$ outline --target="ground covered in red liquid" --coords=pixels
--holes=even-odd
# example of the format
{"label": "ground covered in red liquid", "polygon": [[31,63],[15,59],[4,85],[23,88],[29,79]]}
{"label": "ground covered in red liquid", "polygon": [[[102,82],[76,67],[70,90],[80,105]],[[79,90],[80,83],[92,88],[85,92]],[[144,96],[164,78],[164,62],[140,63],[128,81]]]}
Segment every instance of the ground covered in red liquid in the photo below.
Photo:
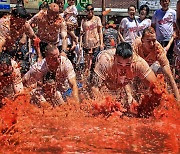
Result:
{"label": "ground covered in red liquid", "polygon": [[163,77],[159,77],[159,82],[154,86],[150,90],[152,94],[146,95],[142,98],[142,102],[137,108],[137,114],[133,117],[129,117],[123,113],[127,111],[125,110],[120,103],[116,102],[109,96],[101,102],[92,101],[88,100],[84,100],[81,105],[77,105],[70,100],[68,104],[53,108],[48,103],[44,103],[41,108],[39,108],[29,103],[30,97],[26,94],[19,96],[14,100],[4,99],[6,105],[0,109],[0,153],[58,153],[127,153],[180,153],[180,110],[173,96],[168,94],[164,87]]}

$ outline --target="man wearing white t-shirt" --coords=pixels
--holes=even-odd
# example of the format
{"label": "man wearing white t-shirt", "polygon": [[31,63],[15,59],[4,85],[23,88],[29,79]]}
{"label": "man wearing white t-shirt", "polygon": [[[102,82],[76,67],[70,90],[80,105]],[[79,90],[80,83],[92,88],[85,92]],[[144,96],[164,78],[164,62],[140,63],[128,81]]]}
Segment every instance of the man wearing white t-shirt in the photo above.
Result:
{"label": "man wearing white t-shirt", "polygon": [[[160,0],[160,3],[162,7],[161,9],[156,10],[152,18],[152,27],[154,27],[156,32],[157,39],[161,44],[163,47],[167,46],[168,43],[172,36],[173,32],[173,24],[175,24],[176,20],[176,11],[170,8],[169,9],[170,1],[171,0]],[[172,63],[173,53],[173,44],[170,49],[167,52],[167,56],[169,61]]]}
{"label": "man wearing white t-shirt", "polygon": [[[46,85],[44,84],[43,83],[42,88],[38,87],[37,90],[38,91],[34,90],[32,91],[37,91],[32,93],[36,95],[36,99],[41,102],[48,101],[48,100],[52,102],[48,102],[51,103],[60,104],[64,103],[64,101],[61,94],[65,92],[69,87],[68,86],[68,82],[72,89],[72,95],[75,101],[75,102],[79,102],[78,91],[78,89],[76,81],[76,75],[73,68],[72,64],[68,58],[64,56],[60,56],[58,48],[54,45],[48,45],[46,48],[46,58],[39,62],[38,62],[32,66],[28,72],[24,75],[23,80],[23,81],[26,86],[30,86],[43,79],[48,73],[49,71],[51,76],[54,76],[54,78],[52,77],[54,82],[51,82],[45,81]],[[46,97],[47,96],[50,98],[46,99]],[[56,101],[57,102],[53,102],[52,100]]]}

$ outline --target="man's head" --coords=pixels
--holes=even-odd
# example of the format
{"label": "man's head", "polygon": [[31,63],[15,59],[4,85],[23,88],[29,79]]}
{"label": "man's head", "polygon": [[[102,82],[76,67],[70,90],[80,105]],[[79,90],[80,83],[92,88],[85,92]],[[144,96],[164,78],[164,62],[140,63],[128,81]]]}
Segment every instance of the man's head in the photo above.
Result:
{"label": "man's head", "polygon": [[126,42],[121,42],[123,43],[119,43],[116,48],[116,54],[114,54],[120,56],[124,59],[130,58],[132,55],[133,54],[131,45],[130,44]]}
{"label": "man's head", "polygon": [[11,15],[17,18],[21,18],[26,19],[31,15],[29,14],[28,14],[25,8],[20,6],[15,6],[17,7],[12,8],[11,13]]}
{"label": "man's head", "polygon": [[49,44],[46,48],[45,52],[47,65],[48,65],[49,69],[52,71],[56,70],[60,64],[60,57],[58,48],[54,45]]}
{"label": "man's head", "polygon": [[47,11],[48,17],[49,19],[54,20],[58,18],[59,14],[59,6],[55,3],[51,3],[50,5],[49,3],[48,13]]}
{"label": "man's head", "polygon": [[124,67],[125,66],[129,66],[131,62],[131,58],[133,54],[132,48],[130,44],[126,42],[121,42],[123,43],[119,43],[116,48],[115,58],[115,62],[116,64]]}
{"label": "man's head", "polygon": [[147,49],[148,50],[152,50],[156,47],[155,46],[157,40],[156,39],[156,35],[155,31],[153,27],[147,27],[149,28],[145,28],[143,32],[141,40],[143,44],[143,47]]}
{"label": "man's head", "polygon": [[22,30],[22,28],[26,21],[29,16],[30,18],[30,15],[26,12],[25,8],[19,6],[15,6],[17,7],[12,8],[11,13],[11,21],[10,21],[11,23],[10,28],[13,29],[17,30],[18,32],[21,28]]}
{"label": "man's head", "polygon": [[160,0],[160,4],[162,7],[162,9],[163,11],[167,11],[169,7],[170,3],[170,0]]}
{"label": "man's head", "polygon": [[87,18],[90,19],[93,17],[94,13],[94,8],[92,4],[89,4],[86,6]]}

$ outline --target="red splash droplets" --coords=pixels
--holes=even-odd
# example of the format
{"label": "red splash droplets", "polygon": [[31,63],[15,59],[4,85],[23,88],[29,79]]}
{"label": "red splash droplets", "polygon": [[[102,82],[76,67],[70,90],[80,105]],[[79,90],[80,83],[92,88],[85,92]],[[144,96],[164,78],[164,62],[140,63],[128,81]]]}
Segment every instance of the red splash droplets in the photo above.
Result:
{"label": "red splash droplets", "polygon": [[100,115],[109,116],[113,114],[114,115],[118,115],[116,116],[122,115],[122,113],[126,111],[126,108],[125,110],[120,102],[118,102],[114,101],[112,97],[111,96],[107,96],[106,98],[105,96],[105,100],[103,100],[100,102],[95,101],[92,103],[93,109],[93,115]]}
{"label": "red splash droplets", "polygon": [[15,100],[10,100],[12,99],[5,98],[2,100],[3,104],[6,104],[1,108],[0,113],[0,119],[2,122],[1,130],[0,131],[3,132],[3,131],[8,129],[13,125],[17,123],[17,119],[20,112],[25,111],[24,109],[28,106],[26,105],[29,104],[28,97],[29,99],[28,95],[23,94],[18,96],[17,97]]}
{"label": "red splash droplets", "polygon": [[159,117],[165,115],[165,113],[170,112],[171,107],[172,108],[176,108],[177,111],[177,103],[173,95],[168,93],[164,80],[164,76],[162,75],[158,75],[157,77],[158,79],[156,83],[155,84],[151,86],[150,90],[150,94],[143,96],[141,103],[137,110],[138,110],[138,116],[141,117],[148,117],[153,115],[157,117]]}

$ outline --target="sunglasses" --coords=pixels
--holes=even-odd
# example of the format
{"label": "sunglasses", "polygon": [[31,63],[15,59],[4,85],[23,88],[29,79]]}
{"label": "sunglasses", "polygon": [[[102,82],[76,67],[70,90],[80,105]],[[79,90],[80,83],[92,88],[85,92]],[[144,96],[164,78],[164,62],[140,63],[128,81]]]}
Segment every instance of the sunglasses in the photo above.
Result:
{"label": "sunglasses", "polygon": [[89,8],[91,9],[86,9],[87,12],[92,11],[94,11],[94,8]]}

